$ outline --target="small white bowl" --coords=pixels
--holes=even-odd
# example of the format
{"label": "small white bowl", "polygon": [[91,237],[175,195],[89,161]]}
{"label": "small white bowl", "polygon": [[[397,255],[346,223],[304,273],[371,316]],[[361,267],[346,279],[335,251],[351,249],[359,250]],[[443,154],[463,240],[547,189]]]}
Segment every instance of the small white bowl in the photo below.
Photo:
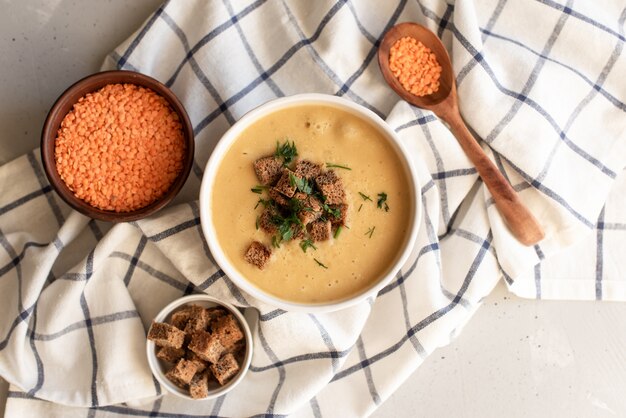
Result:
{"label": "small white bowl", "polygon": [[[294,311],[314,313],[335,311],[352,306],[370,297],[374,297],[382,288],[390,282],[407,260],[414,245],[421,220],[422,211],[418,178],[413,161],[393,129],[375,113],[364,107],[346,99],[331,95],[307,93],[272,100],[247,113],[222,136],[211,155],[204,171],[199,197],[201,226],[211,252],[217,263],[234,283],[249,294],[266,303],[288,311]],[[387,270],[374,284],[355,295],[339,301],[311,304],[294,302],[277,297],[261,289],[245,278],[230,262],[219,244],[212,217],[212,190],[217,171],[225,155],[231,146],[248,127],[267,115],[284,109],[304,105],[320,105],[334,107],[360,117],[379,129],[383,136],[396,151],[409,177],[409,198],[413,201],[414,209],[412,218],[407,220],[409,231],[399,255]]]}
{"label": "small white bowl", "polygon": [[246,350],[243,362],[240,366],[240,372],[226,384],[209,391],[209,395],[204,398],[196,399],[191,397],[188,391],[183,390],[171,382],[165,375],[167,371],[172,365],[162,361],[156,357],[156,352],[157,348],[153,341],[147,340],[147,356],[149,365],[153,374],[160,384],[164,388],[169,392],[184,399],[201,401],[215,398],[225,394],[233,389],[244,377],[249,368],[251,361],[253,348],[250,328],[244,317],[237,308],[230,304],[219,300],[207,295],[190,295],[176,300],[164,307],[154,319],[155,322],[165,322],[169,323],[171,314],[179,308],[185,305],[194,304],[205,308],[218,307],[222,307],[235,316],[240,324],[243,332],[246,345]]}

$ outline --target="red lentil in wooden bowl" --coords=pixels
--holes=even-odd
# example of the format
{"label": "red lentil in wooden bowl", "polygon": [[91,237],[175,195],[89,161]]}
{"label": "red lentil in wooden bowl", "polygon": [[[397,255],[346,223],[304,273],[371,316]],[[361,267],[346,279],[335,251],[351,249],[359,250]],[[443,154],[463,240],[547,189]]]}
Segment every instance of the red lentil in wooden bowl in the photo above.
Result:
{"label": "red lentil in wooden bowl", "polygon": [[86,77],[68,88],[54,104],[47,117],[42,131],[41,152],[44,169],[51,185],[63,200],[76,210],[92,218],[114,222],[132,221],[143,218],[159,210],[173,199],[185,183],[193,164],[194,146],[193,128],[183,105],[169,88],[152,78],[132,71],[106,71]]}

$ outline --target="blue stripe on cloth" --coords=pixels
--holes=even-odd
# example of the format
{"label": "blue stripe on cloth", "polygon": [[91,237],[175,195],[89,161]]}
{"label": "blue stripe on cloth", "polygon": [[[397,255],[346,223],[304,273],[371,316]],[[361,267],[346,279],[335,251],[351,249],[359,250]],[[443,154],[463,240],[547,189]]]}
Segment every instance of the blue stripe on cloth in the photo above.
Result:
{"label": "blue stripe on cloth", "polygon": [[[356,72],[352,74],[336,93],[336,95],[341,96],[347,92],[350,88],[363,73],[377,55],[380,40],[378,40],[370,49],[364,60],[359,67]],[[408,0],[400,0],[392,15],[385,25],[383,30],[380,36],[382,37],[396,22],[402,12],[405,8]]]}
{"label": "blue stripe on cloth", "polygon": [[536,299],[541,299],[542,292],[541,279],[541,269],[540,264],[536,264],[534,268],[534,273],[535,291],[535,295]]}
{"label": "blue stripe on cloth", "polygon": [[[318,329],[323,340],[329,351],[333,352],[337,352],[337,350],[330,334],[316,316],[312,314],[308,314],[309,319],[315,324]],[[337,369],[339,364],[338,362],[338,358],[334,357],[331,357],[331,363],[333,374],[335,373]]]}
{"label": "blue stripe on cloth", "polygon": [[[92,358],[92,374],[91,393],[92,399],[91,403],[93,407],[98,406],[97,385],[98,363],[95,338],[91,321],[90,310],[85,295],[85,291],[84,287],[80,297],[80,305],[85,318],[85,323],[87,331]],[[87,256],[85,273],[87,282],[85,284],[86,287],[93,273],[93,269],[94,249]]]}
{"label": "blue stripe on cloth", "polygon": [[626,42],[626,37],[622,34],[616,32],[610,28],[574,10],[569,7],[564,6],[552,0],[536,0],[543,4],[566,13],[579,20],[589,24],[615,37],[622,42]]}
{"label": "blue stripe on cloth", "polygon": [[[403,308],[403,315],[406,329],[409,329],[411,327],[411,323],[408,306],[408,301],[406,289],[403,281],[399,285],[400,294]],[[417,354],[423,359],[427,356],[427,354],[423,346],[419,340],[416,335],[412,335],[409,339],[413,346]],[[397,277],[402,277],[401,271],[399,271]]]}
{"label": "blue stripe on cloth", "polygon": [[[171,286],[172,287],[183,292],[187,289],[187,282],[184,283],[154,268],[148,264],[140,260],[137,260],[136,267],[144,271],[156,279]],[[132,256],[122,252],[116,251],[111,253],[109,257],[118,258],[131,262]]]}
{"label": "blue stripe on cloth", "polygon": [[605,208],[603,207],[600,213],[598,220],[598,224],[596,227],[596,249],[595,282],[595,296],[596,300],[602,300],[603,292],[602,280],[604,271],[603,270],[603,250],[604,242],[603,237],[604,229],[598,225],[604,224],[603,223],[605,215]]}
{"label": "blue stripe on cloth", "polygon": [[[39,341],[50,341],[66,335],[71,332],[85,328],[87,325],[87,320],[85,319],[73,323],[60,330],[53,333],[47,334],[35,332],[34,328],[30,330],[33,339]],[[91,318],[91,325],[95,326],[132,318],[140,318],[138,312],[135,310],[128,310]]]}
{"label": "blue stripe on cloth", "polygon": [[196,218],[181,223],[173,227],[167,229],[163,231],[148,237],[149,241],[157,242],[170,237],[178,233],[188,229],[196,226],[200,224],[200,217],[194,217]]}
{"label": "blue stripe on cloth", "polygon": [[[0,277],[1,277],[18,266],[24,258],[27,250],[32,247],[37,248],[47,247],[50,243],[40,243],[28,241],[24,245],[20,253],[15,255],[9,262],[0,268]],[[0,235],[2,232],[0,229]]]}
{"label": "blue stripe on cloth", "polygon": [[[283,386],[285,382],[286,372],[282,364],[277,366],[278,376],[278,382],[273,392],[268,406],[266,410],[268,414],[273,414],[277,399]],[[280,361],[270,346],[265,338],[262,327],[258,327],[258,334],[259,340],[263,349],[267,355],[274,364],[279,364]]]}
{"label": "blue stripe on cloth", "polygon": [[165,83],[166,86],[171,87],[175,82],[184,65],[205,45],[232,26],[233,24],[242,20],[246,16],[259,7],[264,4],[268,0],[258,0],[246,7],[238,14],[227,21],[217,26],[211,31],[200,39],[190,50],[169,79]]}
{"label": "blue stripe on cloth", "polygon": [[[49,184],[47,178],[42,170],[40,165],[35,156],[34,151],[27,154],[27,158],[32,169],[35,174],[38,181],[42,190],[46,188]],[[60,207],[56,201],[54,195],[51,193],[43,193],[54,215],[59,227],[63,226],[64,220],[65,220]]]}
{"label": "blue stripe on cloth", "polygon": [[397,127],[393,130],[398,133],[403,130],[413,126],[426,124],[430,122],[432,122],[438,120],[433,114],[428,114],[428,115],[420,117],[404,124]]}
{"label": "blue stripe on cloth", "polygon": [[455,308],[467,289],[473,278],[479,265],[482,261],[487,250],[490,246],[492,236],[491,231],[480,247],[478,252],[462,284],[453,301],[444,307],[429,315],[408,330],[406,334],[397,342],[386,349],[367,359],[336,374],[331,381],[339,380],[348,376],[362,369],[385,358],[399,349],[409,340],[411,336],[423,329]]}
{"label": "blue stripe on cloth", "polygon": [[118,69],[123,69],[130,57],[133,52],[147,33],[152,27],[159,17],[162,12],[169,2],[166,2],[158,8],[148,21],[133,40],[125,52],[120,58],[117,63]]}
{"label": "blue stripe on cloth", "polygon": [[[364,367],[363,370],[369,392],[372,399],[374,403],[378,406],[381,402],[380,397],[376,389],[374,381],[372,375],[372,370],[368,367]],[[366,360],[367,356],[365,350],[364,344],[361,336],[359,336],[356,343],[357,348],[360,361]]]}
{"label": "blue stripe on cloth", "polygon": [[454,5],[447,3],[446,4],[446,9],[442,16],[438,26],[437,35],[440,38],[444,37],[443,36],[444,31],[448,29],[448,27],[452,20],[451,18],[454,11]]}
{"label": "blue stripe on cloth", "polygon": [[[581,72],[574,68],[555,59],[540,53],[516,40],[491,32],[486,29],[481,29],[481,31],[490,37],[508,42],[514,44],[543,59],[566,69],[577,76],[583,81],[601,94],[618,109],[626,111],[626,105],[600,86],[595,83]],[[472,59],[471,63],[476,63],[478,62]]]}

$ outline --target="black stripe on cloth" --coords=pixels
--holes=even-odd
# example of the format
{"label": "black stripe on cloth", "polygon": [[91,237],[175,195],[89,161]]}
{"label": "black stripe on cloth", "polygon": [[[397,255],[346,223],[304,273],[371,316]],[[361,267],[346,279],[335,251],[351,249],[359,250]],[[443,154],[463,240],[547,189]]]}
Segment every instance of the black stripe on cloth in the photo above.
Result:
{"label": "black stripe on cloth", "polygon": [[[211,253],[206,240],[200,224],[198,224],[197,230],[205,255],[210,262],[213,266],[217,267],[217,263]],[[199,205],[198,201],[194,201],[189,204],[193,217],[200,219]]]}
{"label": "black stripe on cloth", "polygon": [[[48,334],[35,332],[34,328],[31,330],[33,339],[39,341],[51,341],[66,335],[73,331],[86,328],[87,324],[87,320],[85,319],[73,323],[62,329],[56,332]],[[127,310],[105,315],[94,317],[91,320],[91,325],[95,326],[132,318],[139,318],[139,313],[135,310]]]}
{"label": "black stripe on cloth", "polygon": [[[32,247],[36,248],[40,248],[47,247],[50,243],[39,243],[30,241],[25,243],[20,253],[13,256],[12,260],[0,268],[0,277],[1,277],[18,266],[21,262],[25,256],[27,250]],[[1,229],[0,234],[3,235]]]}
{"label": "black stripe on cloth", "polygon": [[195,218],[184,222],[173,227],[167,229],[161,232],[147,237],[151,241],[156,242],[160,241],[185,230],[192,228],[200,224],[200,217],[195,217]]}
{"label": "black stripe on cloth", "polygon": [[32,192],[0,208],[0,216],[1,216],[14,209],[17,208],[42,195],[49,193],[52,189],[50,185],[47,185],[42,188]]}
{"label": "black stripe on cloth", "polygon": [[444,307],[434,312],[426,317],[408,330],[406,334],[396,343],[386,349],[367,359],[336,374],[331,381],[339,380],[352,374],[365,367],[377,362],[395,352],[412,336],[449,312],[455,308],[469,286],[479,266],[488,250],[492,237],[491,231],[480,247],[476,256],[462,284],[453,301]]}
{"label": "black stripe on cloth", "polygon": [[297,355],[283,360],[279,360],[264,366],[250,366],[250,372],[261,372],[275,368],[280,368],[287,365],[304,361],[316,360],[334,358],[342,358],[346,356],[351,352],[353,347],[351,347],[343,351],[328,351],[308,353]]}
{"label": "black stripe on cloth", "polygon": [[[42,190],[46,188],[49,184],[46,177],[41,168],[35,156],[34,157],[34,151],[27,154],[27,158],[34,172]],[[49,193],[42,193],[46,198],[58,224],[60,228],[64,221],[64,217],[59,206],[54,198],[53,194]]]}
{"label": "black stripe on cloth", "polygon": [[[367,385],[370,395],[374,403],[378,406],[381,402],[380,397],[376,389],[374,381],[372,375],[372,371],[370,367],[365,367],[361,370],[363,370]],[[356,344],[358,352],[359,358],[362,362],[366,360],[367,356],[365,350],[365,348],[361,336],[358,337]]]}
{"label": "black stripe on cloth", "polygon": [[352,1],[347,2],[348,9],[349,9],[360,32],[371,44],[375,44],[377,42],[377,38],[372,35],[363,25],[358,17],[357,12]]}
{"label": "black stripe on cloth", "polygon": [[269,312],[265,314],[260,315],[259,318],[260,321],[268,321],[275,318],[287,313],[286,311],[280,309],[276,309],[274,310]]}
{"label": "black stripe on cloth", "polygon": [[[144,271],[153,277],[171,286],[172,287],[184,292],[187,286],[186,282],[184,283],[154,268],[141,260],[137,260],[136,267]],[[132,258],[130,255],[122,252],[114,251],[116,252],[111,253],[109,257],[114,257],[122,259],[130,262]]]}
{"label": "black stripe on cloth", "polygon": [[131,259],[125,275],[123,281],[126,287],[128,287],[134,271],[138,261],[145,247],[148,240],[147,240],[146,236],[142,234],[133,256]]}
{"label": "black stripe on cloth", "polygon": [[440,39],[442,38],[444,31],[448,29],[449,24],[450,24],[452,19],[451,18],[454,11],[454,5],[447,3],[446,4],[446,9],[442,16],[438,26],[437,35]]}
{"label": "black stripe on cloth", "polygon": [[[92,406],[98,406],[97,385],[98,362],[95,339],[89,307],[85,295],[85,291],[84,287],[80,297],[80,305],[85,318],[85,325],[89,341],[89,344],[92,356],[92,381],[91,386]],[[94,250],[91,250],[87,257],[85,274],[87,283],[85,283],[85,288],[88,284],[88,282],[93,273],[93,266]]]}

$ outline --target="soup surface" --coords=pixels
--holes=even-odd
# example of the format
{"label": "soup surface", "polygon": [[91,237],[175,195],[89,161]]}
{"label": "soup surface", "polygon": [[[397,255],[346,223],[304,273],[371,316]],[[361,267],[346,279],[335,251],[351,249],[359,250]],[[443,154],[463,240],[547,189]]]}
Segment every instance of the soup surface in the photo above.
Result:
{"label": "soup surface", "polygon": [[[325,303],[345,299],[368,288],[387,271],[398,256],[406,240],[413,210],[407,172],[396,152],[375,126],[355,115],[334,107],[322,105],[304,105],[274,112],[257,121],[241,134],[228,151],[217,171],[212,192],[213,206],[213,221],[219,243],[229,260],[241,274],[262,290],[289,301],[303,303]],[[267,198],[267,193],[257,194],[250,190],[259,184],[253,166],[255,160],[275,153],[277,141],[281,143],[287,140],[295,142],[299,158],[320,164],[327,170],[327,164],[340,165],[351,169],[334,168],[335,172],[342,180],[348,206],[347,223],[336,238],[314,243],[316,248],[302,249],[298,239],[280,243],[280,248],[272,247],[272,236],[257,228],[257,218],[263,210],[263,205],[257,205],[259,198]],[[253,240],[260,241],[273,251],[271,257],[263,270],[245,261],[244,255]],[[388,199],[378,207],[379,193],[386,193]]]}

